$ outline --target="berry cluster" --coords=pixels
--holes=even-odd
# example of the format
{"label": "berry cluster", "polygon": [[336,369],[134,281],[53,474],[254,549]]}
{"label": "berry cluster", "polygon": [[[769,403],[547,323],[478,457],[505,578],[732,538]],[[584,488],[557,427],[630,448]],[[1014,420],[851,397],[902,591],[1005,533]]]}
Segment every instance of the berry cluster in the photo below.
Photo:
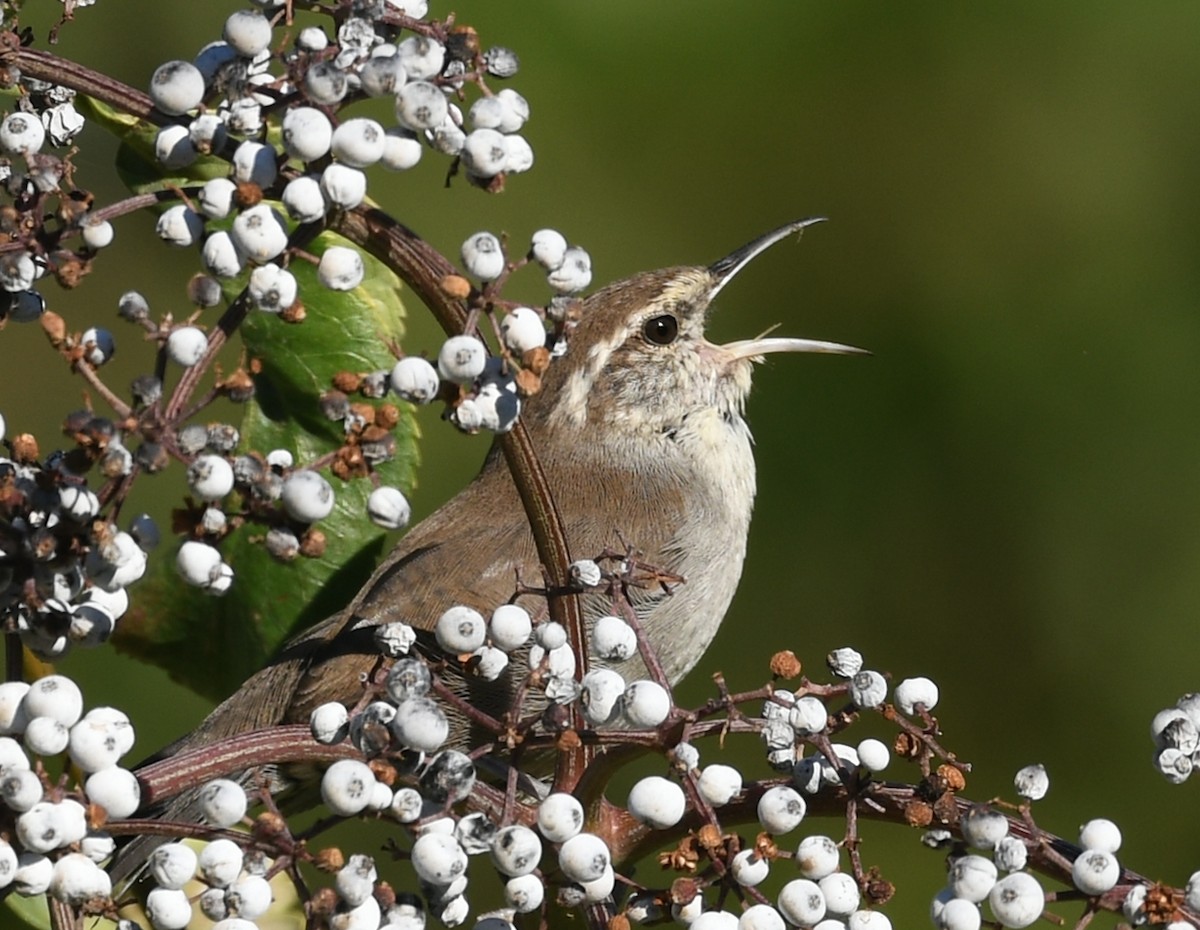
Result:
{"label": "berry cluster", "polygon": [[[216,362],[231,332],[299,324],[374,282],[381,264],[332,233],[366,217],[370,172],[408,170],[429,152],[449,158],[447,173],[491,192],[533,165],[524,96],[491,86],[518,73],[517,56],[449,20],[428,20],[425,0],[362,0],[310,5],[261,0],[232,16],[192,61],[167,61],[152,74],[148,97],[97,79],[85,93],[154,126],[144,147],[163,183],[107,208],[76,184],[69,145],[82,125],[74,95],[15,32],[4,34],[0,79],[22,91],[0,125],[2,323],[38,322],[52,345],[113,415],[82,409],[63,422],[72,448],[44,455],[30,433],[0,438],[0,610],[4,629],[43,658],[109,638],[159,536],[149,518],[120,516],[134,478],[182,463],[190,499],[177,515],[179,576],[216,595],[235,583],[224,540],[247,523],[277,561],[320,555],[341,488],[324,476],[371,481],[366,515],[387,530],[409,522],[409,500],[383,476],[409,405],[444,401],[448,420],[464,432],[508,432],[568,338],[591,274],[591,257],[552,228],[536,231],[524,257],[512,257],[502,236],[476,231],[461,245],[461,276],[441,256],[424,298],[443,297],[464,312],[451,338],[426,357],[399,349],[322,382],[304,399],[334,425],[334,450],[306,456],[278,440],[255,450],[231,423],[198,421],[216,398],[253,406],[267,354],[252,350],[224,375]],[[893,886],[863,859],[862,822],[879,817],[921,828],[925,845],[948,851],[947,884],[934,896],[930,921],[941,930],[1028,926],[1042,918],[1047,896],[1033,869],[1054,875],[1087,902],[1081,927],[1101,908],[1121,910],[1129,923],[1192,927],[1200,910],[1200,872],[1181,891],[1148,882],[1119,865],[1120,831],[1105,819],[1084,825],[1076,848],[1038,829],[1030,808],[1049,788],[1040,765],[1017,773],[1018,806],[969,804],[961,797],[969,768],[939,744],[937,684],[920,676],[892,684],[849,647],[830,654],[828,684],[805,678],[794,654],[777,654],[766,686],[734,695],[718,675],[716,696],[697,708],[679,707],[632,611],[627,586],[665,577],[628,554],[569,566],[575,592],[612,601],[582,633],[515,604],[517,597],[549,593],[522,585],[489,615],[450,605],[428,635],[398,622],[377,629],[379,665],[354,708],[329,703],[314,710],[303,752],[325,765],[319,791],[329,816],[301,831],[283,816],[261,771],[281,760],[232,755],[223,778],[194,780],[199,823],[158,821],[155,832],[204,844],[166,843],[152,854],[144,920],[155,930],[183,930],[199,912],[223,930],[255,930],[278,894],[268,880],[282,874],[298,890],[309,926],[339,930],[422,930],[430,916],[445,925],[509,930],[522,914],[556,920],[566,908],[617,929],[669,919],[697,930],[885,930]],[[116,914],[107,863],[118,836],[146,830],[132,818],[173,760],[133,773],[119,764],[134,739],[127,717],[108,707],[84,713],[78,687],[56,675],[0,685],[0,889],[50,897],[82,914]],[[114,237],[119,216],[153,206],[162,242],[199,254],[184,313],[158,313],[134,290],[121,297],[117,313],[156,349],[153,366],[120,392],[102,378],[118,339],[100,324],[76,332],[44,303],[42,278],[76,287]],[[1154,719],[1158,768],[1175,782],[1190,774],[1200,742],[1194,695]],[[309,845],[337,820],[380,819],[399,828],[390,851],[399,862]],[[554,295],[543,308],[513,304],[500,294],[510,274],[535,262]],[[652,757],[619,805],[605,795],[608,767],[629,753]],[[763,746],[771,776],[709,757],[740,734]],[[468,693],[505,677],[516,685],[485,710]],[[631,875],[629,863],[656,850],[665,880]],[[893,727],[894,741],[848,736],[862,718]],[[480,871],[499,873],[500,907],[486,912]],[[814,815],[844,816],[843,836],[808,831]],[[292,28],[293,5],[329,23]],[[543,782],[552,764],[577,776]],[[216,326],[203,312],[224,305]]]}
{"label": "berry cluster", "polygon": [[1162,709],[1154,717],[1152,723],[1152,734],[1155,744],[1155,766],[1165,779],[1174,784],[1180,784],[1189,778],[1200,756],[1200,694],[1187,694],[1180,698],[1175,707]]}
{"label": "berry cluster", "polygon": [[[318,284],[338,293],[358,288],[370,269],[359,250],[325,238],[316,257],[303,250],[322,224],[363,202],[370,167],[401,170],[415,165],[426,148],[449,156],[474,184],[492,190],[532,164],[532,151],[519,132],[530,114],[528,102],[511,87],[495,92],[488,84],[517,74],[517,56],[507,48],[483,49],[472,29],[426,19],[425,2],[358,3],[334,16],[331,30],[313,24],[295,31],[292,47],[279,48],[282,3],[229,15],[220,39],[204,46],[193,61],[167,61],[150,78],[148,117],[160,123],[152,142],[153,157],[174,182],[155,227],[165,244],[199,249],[202,269],[187,286],[193,311],[186,319],[152,318],[148,301],[134,290],[121,297],[118,314],[159,347],[153,371],[135,378],[125,396],[104,384],[100,370],[117,353],[117,337],[102,325],[74,334],[63,319],[47,309],[35,282],[48,270],[61,282],[75,284],[114,235],[113,219],[143,202],[98,209],[87,192],[74,187],[71,160],[42,153],[45,144],[64,146],[81,124],[69,91],[14,68],[9,73],[27,93],[0,126],[1,165],[14,198],[9,219],[19,245],[0,258],[0,284],[11,297],[4,321],[39,321],[56,349],[116,411],[112,419],[82,411],[65,424],[78,449],[40,461],[31,436],[14,446],[8,551],[33,557],[8,564],[7,619],[42,656],[58,656],[73,642],[103,642],[126,606],[122,589],[145,569],[144,542],[133,526],[124,534],[101,514],[118,512],[137,476],[164,471],[173,459],[186,463],[191,502],[176,524],[186,535],[175,562],[183,580],[211,594],[225,593],[234,581],[234,569],[221,554],[222,539],[248,522],[266,528],[256,539],[281,562],[324,553],[325,536],[316,524],[332,512],[336,490],[318,471],[326,467],[343,480],[368,476],[376,485],[365,505],[369,519],[385,529],[403,528],[411,513],[402,489],[380,483],[375,469],[396,456],[395,428],[407,414],[394,406],[350,403],[349,394],[427,403],[440,395],[452,404],[451,420],[465,432],[509,430],[549,358],[543,311],[513,306],[496,332],[503,357],[493,360],[471,327],[441,348],[436,369],[421,356],[403,356],[391,370],[339,375],[318,402],[326,416],[343,424],[346,443],[334,453],[303,463],[288,448],[238,451],[240,432],[228,423],[190,423],[216,398],[252,403],[260,362],[244,360],[199,398],[195,393],[230,333],[251,309],[302,323],[310,261]],[[530,257],[544,265],[556,294],[574,294],[590,282],[590,258],[551,229],[536,234]],[[464,264],[482,283],[473,300],[490,318],[502,306],[497,283],[523,262],[507,264],[497,237],[478,233],[464,247]],[[344,111],[361,100],[392,98],[397,122],[391,126]],[[200,322],[201,311],[228,302],[219,328]],[[96,469],[107,483],[90,491],[85,474]],[[45,497],[60,492],[70,505],[51,510]],[[490,249],[491,273],[477,273],[483,249]],[[173,391],[166,386],[172,364],[181,374]],[[42,493],[28,500],[34,473]],[[463,113],[468,90],[480,95]],[[89,564],[107,573],[91,578]]]}
{"label": "berry cluster", "polygon": [[[0,890],[12,886],[20,896],[49,895],[65,903],[105,912],[112,892],[111,879],[101,865],[114,854],[115,840],[105,829],[105,822],[129,817],[140,805],[140,787],[136,776],[118,763],[132,748],[135,733],[126,714],[111,707],[98,707],[84,714],[82,692],[71,679],[53,674],[29,684],[13,681],[0,684],[0,812]],[[65,776],[55,782],[45,764],[63,754],[80,774],[80,783],[74,783]]]}

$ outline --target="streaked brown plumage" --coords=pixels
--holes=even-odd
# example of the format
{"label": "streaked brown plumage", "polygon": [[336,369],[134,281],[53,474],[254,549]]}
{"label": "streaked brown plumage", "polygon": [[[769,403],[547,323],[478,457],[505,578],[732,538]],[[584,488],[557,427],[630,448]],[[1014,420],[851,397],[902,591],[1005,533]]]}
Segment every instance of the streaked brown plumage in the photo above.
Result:
{"label": "streaked brown plumage", "polygon": [[[750,436],[741,415],[754,359],[771,351],[857,352],[831,343],[765,338],[717,346],[703,338],[711,298],[751,257],[806,223],[794,223],[768,234],[709,267],[681,267],[640,274],[604,288],[585,300],[566,355],[550,365],[542,391],[527,401],[521,414],[563,519],[572,558],[591,557],[626,540],[644,553],[644,561],[686,578],[669,597],[662,589],[644,589],[634,603],[642,623],[672,682],[681,678],[703,654],[727,609],[740,576],[755,486]],[[403,538],[347,608],[298,637],[173,749],[194,748],[233,734],[282,722],[304,722],[318,704],[336,700],[352,707],[362,695],[362,677],[379,661],[371,630],[396,619],[428,631],[447,607],[465,603],[486,615],[513,596],[515,577],[537,582],[542,578],[532,535],[503,457],[494,448],[477,479]],[[502,683],[472,686],[495,710],[506,705],[508,692]],[[611,606],[596,594],[585,598],[584,616],[591,620]],[[615,667],[629,680],[645,674],[637,657]],[[523,603],[536,615],[545,605],[529,597]]]}

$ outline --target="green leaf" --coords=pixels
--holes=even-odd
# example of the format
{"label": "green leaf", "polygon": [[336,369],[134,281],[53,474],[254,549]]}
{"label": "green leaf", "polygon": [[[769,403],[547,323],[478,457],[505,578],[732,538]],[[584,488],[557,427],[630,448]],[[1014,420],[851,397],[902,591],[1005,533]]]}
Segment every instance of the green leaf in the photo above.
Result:
{"label": "green leaf", "polygon": [[158,163],[155,154],[155,141],[159,130],[157,126],[115,109],[93,98],[81,95],[76,100],[76,106],[83,115],[121,140],[116,159],[116,169],[123,182],[135,193],[146,193],[172,188],[195,187],[214,177],[227,177],[230,172],[229,162],[215,156],[203,156],[184,168],[168,170]]}
{"label": "green leaf", "polygon": [[[44,894],[28,897],[17,894],[10,894],[4,899],[3,908],[11,912],[24,926],[38,930],[50,930],[51,924],[47,899]],[[6,920],[4,926],[12,926]]]}
{"label": "green leaf", "polygon": [[[345,483],[330,475],[337,497],[333,513],[317,525],[328,541],[324,555],[282,564],[270,557],[258,540],[264,528],[248,523],[221,542],[221,552],[236,574],[230,591],[222,597],[210,597],[184,584],[175,573],[173,554],[160,559],[154,576],[141,582],[134,591],[134,607],[122,621],[115,641],[119,648],[164,668],[174,679],[215,700],[231,692],[263,664],[290,635],[341,608],[364,583],[384,550],[387,535],[366,519],[366,500],[373,486],[366,479]],[[343,439],[342,425],[323,418],[317,402],[338,370],[373,371],[389,367],[394,361],[384,342],[402,336],[402,310],[397,294],[401,282],[384,265],[364,255],[368,277],[351,293],[330,292],[317,282],[314,267],[305,262],[292,262],[308,315],[302,324],[290,325],[269,314],[253,312],[240,329],[248,356],[261,362],[255,398],[245,406],[239,451],[288,448],[299,465],[339,448]],[[415,478],[417,429],[410,410],[393,431],[397,446],[396,458],[377,469],[382,482],[410,490]],[[326,232],[316,241],[314,252],[341,240]]]}
{"label": "green leaf", "polygon": [[[334,512],[317,526],[327,538],[324,555],[281,564],[270,557],[260,541],[266,528],[249,522],[221,541],[222,556],[235,570],[234,584],[224,597],[210,597],[184,584],[174,571],[174,553],[161,552],[147,577],[133,591],[133,606],[120,625],[114,640],[119,649],[164,668],[172,677],[208,698],[219,699],[233,691],[268,659],[291,634],[341,608],[364,583],[384,550],[387,535],[367,521],[365,503],[372,487],[366,479],[345,483],[331,476],[337,497]],[[333,292],[321,286],[311,263],[297,259],[289,267],[297,279],[307,315],[303,324],[289,325],[272,315],[252,311],[239,329],[247,355],[261,366],[255,376],[256,396],[244,406],[239,452],[288,448],[301,466],[337,449],[345,439],[341,424],[323,418],[317,401],[338,371],[368,372],[391,367],[394,361],[385,344],[403,336],[400,280],[382,263],[364,254],[365,280],[354,292]],[[117,164],[128,186],[139,192],[194,185],[214,176],[228,176],[230,166],[220,158],[204,158],[167,176],[154,157],[155,127],[90,100],[84,103],[88,116],[122,140]],[[377,469],[381,481],[411,491],[417,459],[417,428],[409,410],[394,430],[396,458]],[[318,254],[333,243],[348,244],[326,232],[309,247]],[[232,301],[244,285],[246,278],[227,285],[227,297]]]}

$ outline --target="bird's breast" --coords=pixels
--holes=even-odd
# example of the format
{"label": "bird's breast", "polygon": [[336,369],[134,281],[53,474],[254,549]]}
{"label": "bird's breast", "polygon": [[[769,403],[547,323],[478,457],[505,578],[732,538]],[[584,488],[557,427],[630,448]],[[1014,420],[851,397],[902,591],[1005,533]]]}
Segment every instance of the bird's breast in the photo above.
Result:
{"label": "bird's breast", "polygon": [[[723,620],[740,578],[755,490],[755,468],[749,431],[741,417],[708,409],[690,414],[673,428],[631,444],[621,455],[623,476],[617,482],[605,482],[610,488],[622,488],[606,505],[612,531],[643,552],[646,561],[686,579],[668,593],[654,587],[635,592],[634,602],[645,631],[672,683],[683,677],[703,656]],[[640,659],[635,658],[610,666],[629,678],[646,674]],[[605,610],[599,598],[586,611],[594,618]]]}

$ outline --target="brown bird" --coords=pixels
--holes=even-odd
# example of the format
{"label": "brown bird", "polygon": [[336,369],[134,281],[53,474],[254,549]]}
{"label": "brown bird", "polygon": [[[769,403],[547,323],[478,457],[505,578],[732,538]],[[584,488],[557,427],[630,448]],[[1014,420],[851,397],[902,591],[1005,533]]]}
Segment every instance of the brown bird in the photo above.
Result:
{"label": "brown bird", "polygon": [[[584,300],[565,355],[550,365],[540,392],[526,401],[521,414],[561,515],[572,558],[589,558],[626,541],[643,553],[642,560],[687,579],[668,594],[662,587],[641,589],[633,600],[639,619],[671,682],[677,681],[699,661],[723,619],[741,574],[756,484],[750,433],[742,415],[754,361],[773,352],[860,352],[839,344],[787,338],[758,338],[718,346],[705,339],[704,330],[712,300],[745,264],[775,242],[815,221],[807,219],[778,228],[707,267],[678,267],[639,274],[603,288]],[[487,615],[514,595],[514,578],[541,579],[534,539],[504,458],[494,447],[475,481],[401,539],[349,606],[288,643],[269,666],[252,677],[173,750],[192,749],[234,734],[283,722],[306,722],[315,706],[335,700],[352,707],[363,695],[363,677],[380,659],[373,628],[397,620],[428,631],[448,607],[463,603]],[[524,673],[510,666],[506,681],[471,685],[490,695],[489,704],[506,706],[507,688]],[[612,606],[607,596],[585,595],[582,609],[588,625]],[[640,657],[613,665],[628,681],[646,675]]]}

